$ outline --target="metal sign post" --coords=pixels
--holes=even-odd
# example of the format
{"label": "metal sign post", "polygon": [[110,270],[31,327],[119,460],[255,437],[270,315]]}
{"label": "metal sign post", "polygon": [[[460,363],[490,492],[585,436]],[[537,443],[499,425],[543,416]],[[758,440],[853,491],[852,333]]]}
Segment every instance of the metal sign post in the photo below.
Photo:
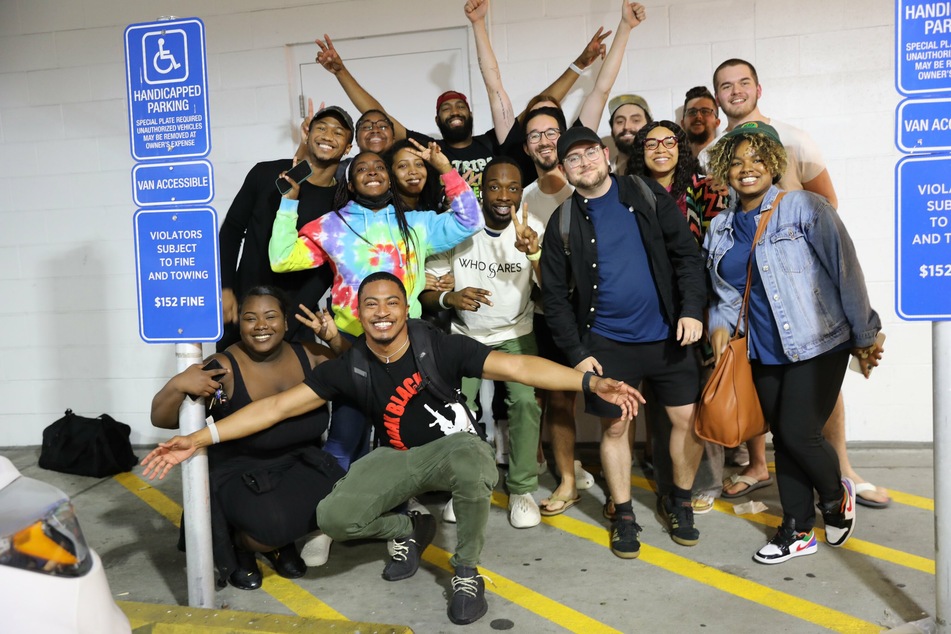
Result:
{"label": "metal sign post", "polygon": [[[131,154],[139,163],[132,170],[133,200],[139,208],[134,217],[140,337],[148,343],[174,343],[178,373],[203,360],[201,341],[217,341],[223,334],[216,212],[210,207],[192,207],[210,203],[214,195],[212,164],[203,158],[211,152],[204,28],[202,20],[191,18],[130,25],[124,33]],[[215,608],[215,584],[212,548],[207,454],[202,449],[182,466],[189,606]],[[180,432],[185,435],[205,426],[204,399],[185,399],[179,411]]]}
{"label": "metal sign post", "polygon": [[913,97],[902,102],[896,110],[896,145],[900,151],[916,155],[901,159],[896,167],[896,311],[903,320],[932,320],[933,408],[936,598],[934,622],[938,633],[951,632],[948,621],[951,616],[951,488],[951,428],[951,324],[945,320],[951,320],[951,154],[951,98],[951,3],[946,1],[896,0],[896,88],[901,95]]}

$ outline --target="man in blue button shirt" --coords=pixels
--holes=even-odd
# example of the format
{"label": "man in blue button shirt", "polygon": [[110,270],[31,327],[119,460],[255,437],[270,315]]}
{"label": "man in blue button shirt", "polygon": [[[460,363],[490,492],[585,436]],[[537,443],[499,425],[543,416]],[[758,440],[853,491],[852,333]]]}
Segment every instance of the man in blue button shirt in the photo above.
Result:
{"label": "man in blue button shirt", "polygon": [[[701,388],[699,364],[695,348],[703,331],[702,319],[706,296],[703,263],[686,223],[673,198],[654,180],[645,181],[654,202],[647,200],[644,185],[630,176],[616,177],[610,173],[609,153],[593,130],[579,126],[569,129],[558,141],[560,168],[575,191],[568,204],[553,214],[546,229],[541,262],[543,296],[547,322],[557,343],[577,370],[620,376],[632,385],[649,378],[672,423],[670,450],[674,474],[673,493],[658,500],[658,510],[675,542],[689,547],[697,543],[700,534],[694,526],[690,491],[703,448],[691,427]],[[616,504],[611,533],[612,553],[625,559],[639,556],[638,526],[632,509],[630,480],[631,450],[627,437],[630,420],[620,417],[619,410],[586,399],[586,412],[602,418],[601,459],[610,494]],[[570,229],[565,240],[560,225],[561,213],[570,213]]]}

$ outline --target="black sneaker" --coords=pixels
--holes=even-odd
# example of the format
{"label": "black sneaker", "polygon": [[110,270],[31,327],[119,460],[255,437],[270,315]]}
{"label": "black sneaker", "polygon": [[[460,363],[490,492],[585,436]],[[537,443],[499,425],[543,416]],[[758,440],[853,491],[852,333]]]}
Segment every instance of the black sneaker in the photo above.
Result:
{"label": "black sneaker", "polygon": [[657,505],[657,511],[664,522],[673,541],[684,546],[692,546],[698,543],[700,535],[699,531],[694,524],[694,515],[691,501],[689,499],[675,505],[669,496],[665,495],[658,498]]}
{"label": "black sneaker", "polygon": [[819,504],[825,526],[826,542],[833,547],[840,547],[849,539],[854,530],[856,517],[855,508],[855,486],[852,480],[848,478],[842,478],[842,484],[844,490],[842,500],[829,507]]}
{"label": "black sneaker", "polygon": [[254,553],[235,547],[235,552],[237,563],[237,568],[230,573],[228,581],[231,585],[239,589],[246,590],[256,590],[262,586],[263,579]]}
{"label": "black sneaker", "polygon": [[448,616],[452,623],[459,625],[463,625],[472,623],[484,616],[488,609],[483,578],[475,567],[457,566],[451,582],[452,593],[448,608]]}
{"label": "black sneaker", "polygon": [[639,557],[640,543],[638,539],[638,533],[643,529],[636,523],[634,514],[621,514],[616,516],[612,524],[611,533],[611,550],[616,556],[626,559],[633,559]]}
{"label": "black sneaker", "polygon": [[773,538],[753,555],[753,561],[764,564],[778,564],[795,557],[813,554],[817,551],[817,542],[814,531],[804,532],[797,532],[794,519],[787,519],[779,528]]}
{"label": "black sneaker", "polygon": [[397,581],[411,577],[417,572],[421,555],[434,538],[436,530],[436,521],[432,515],[422,514],[416,511],[408,512],[413,524],[413,531],[405,537],[395,539],[393,543],[393,554],[391,559],[385,567],[381,577],[388,581]]}

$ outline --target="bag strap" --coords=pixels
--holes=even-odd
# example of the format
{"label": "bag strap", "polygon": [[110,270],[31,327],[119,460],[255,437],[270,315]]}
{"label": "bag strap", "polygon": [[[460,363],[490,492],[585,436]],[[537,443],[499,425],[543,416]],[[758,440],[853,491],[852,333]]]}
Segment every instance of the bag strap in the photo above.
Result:
{"label": "bag strap", "polygon": [[748,260],[747,277],[743,300],[734,333],[733,338],[738,337],[741,323],[743,324],[744,332],[747,332],[748,324],[748,308],[749,296],[751,287],[752,264],[754,257],[755,247],[762,236],[774,210],[777,209],[780,202],[786,192],[780,192],[772,203],[770,208],[761,214],[760,219],[752,244],[750,255]]}
{"label": "bag strap", "polygon": [[564,252],[566,257],[570,257],[571,253],[569,242],[571,219],[571,207],[573,195],[567,198],[562,204],[559,211],[559,229],[562,239]]}

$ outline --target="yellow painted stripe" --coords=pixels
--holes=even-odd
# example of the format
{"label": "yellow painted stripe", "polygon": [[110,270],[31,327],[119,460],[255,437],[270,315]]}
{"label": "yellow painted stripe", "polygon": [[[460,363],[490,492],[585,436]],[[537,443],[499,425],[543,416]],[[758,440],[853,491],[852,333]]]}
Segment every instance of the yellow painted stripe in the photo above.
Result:
{"label": "yellow painted stripe", "polygon": [[[300,616],[336,620],[348,620],[347,618],[291,581],[278,576],[270,567],[264,566],[262,572],[265,580],[262,589]],[[144,480],[129,472],[116,475],[114,479],[175,525],[180,526],[182,507],[160,491],[154,488]]]}
{"label": "yellow painted stripe", "polygon": [[158,489],[152,487],[149,483],[130,472],[117,474],[112,478],[145,502],[156,511],[177,527],[180,527],[182,507],[167,496]]}
{"label": "yellow painted stripe", "polygon": [[[531,612],[569,631],[581,634],[593,633],[620,634],[619,631],[530,589],[480,565],[480,573],[487,578],[486,589]],[[450,553],[431,544],[423,554],[422,558],[429,563],[449,571],[454,571],[449,563]]]}
{"label": "yellow painted stripe", "polygon": [[[736,576],[647,544],[641,544],[639,560],[727,593],[834,631],[847,633],[882,632],[881,626]],[[542,518],[543,522],[568,533],[587,540],[605,548],[609,548],[609,534],[604,528],[563,515]],[[493,502],[498,504],[505,497],[493,495]]]}
{"label": "yellow painted stripe", "polygon": [[906,505],[933,512],[934,510],[934,501],[933,499],[888,489],[888,493],[890,498],[895,502]]}
{"label": "yellow painted stripe", "polygon": [[[936,569],[934,560],[909,553],[896,549],[876,544],[853,537],[841,548],[922,572],[934,575]],[[763,513],[739,516],[748,521],[772,527],[779,527],[782,518],[776,515],[763,512]],[[714,510],[732,516],[736,516],[731,502],[717,499],[714,506]],[[642,489],[653,491],[654,487],[653,482],[642,477],[632,475],[631,482],[635,486]],[[824,529],[816,527],[817,538],[821,541],[825,539]]]}

